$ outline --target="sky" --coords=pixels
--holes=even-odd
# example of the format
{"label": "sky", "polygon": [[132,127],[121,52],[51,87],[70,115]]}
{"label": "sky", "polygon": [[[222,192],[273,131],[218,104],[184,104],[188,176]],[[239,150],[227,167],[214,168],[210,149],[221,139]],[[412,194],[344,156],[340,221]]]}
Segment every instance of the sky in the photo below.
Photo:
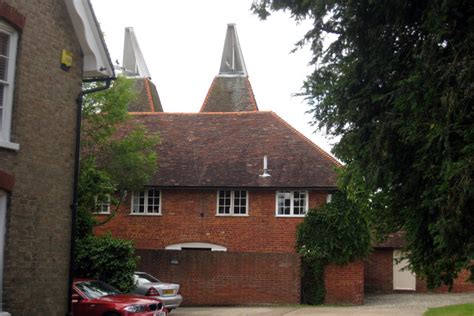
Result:
{"label": "sky", "polygon": [[314,68],[308,64],[312,56],[308,47],[290,54],[295,45],[311,27],[310,20],[297,24],[287,12],[275,12],[264,22],[250,11],[252,0],[182,0],[178,1],[160,0],[91,0],[105,38],[106,43],[113,62],[122,61],[124,33],[125,27],[133,27],[153,81],[157,88],[165,112],[198,112],[202,104],[214,77],[218,74],[227,26],[228,23],[235,23],[247,70],[259,110],[264,111],[273,111],[311,140],[329,153],[334,141],[322,132],[318,132],[314,126],[310,126],[311,115],[305,113],[310,108],[301,97],[293,96],[300,91],[306,77]]}

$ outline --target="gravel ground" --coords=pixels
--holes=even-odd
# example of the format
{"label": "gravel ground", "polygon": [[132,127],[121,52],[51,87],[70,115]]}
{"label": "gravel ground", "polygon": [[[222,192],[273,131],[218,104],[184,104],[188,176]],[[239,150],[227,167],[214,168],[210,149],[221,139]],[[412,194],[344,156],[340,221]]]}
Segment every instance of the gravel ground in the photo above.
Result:
{"label": "gravel ground", "polygon": [[326,306],[320,307],[296,306],[275,306],[211,307],[182,307],[172,312],[171,316],[205,315],[214,316],[220,315],[231,316],[245,316],[250,315],[267,316],[286,315],[284,316],[303,315],[323,315],[342,316],[346,315],[363,316],[381,315],[385,316],[420,316],[429,308],[455,304],[470,303],[474,303],[474,293],[453,294],[397,294],[375,295],[366,295],[365,304],[361,306]]}

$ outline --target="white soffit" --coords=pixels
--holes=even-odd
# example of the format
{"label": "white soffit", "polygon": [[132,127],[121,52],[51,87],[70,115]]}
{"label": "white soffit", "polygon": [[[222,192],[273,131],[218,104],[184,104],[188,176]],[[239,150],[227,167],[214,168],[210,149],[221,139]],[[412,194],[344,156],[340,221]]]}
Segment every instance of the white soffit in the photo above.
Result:
{"label": "white soffit", "polygon": [[77,36],[81,46],[84,57],[83,58],[83,64],[84,78],[105,77],[113,77],[114,73],[113,66],[110,61],[105,43],[103,40],[102,34],[97,22],[91,5],[89,0],[65,0],[68,11]]}
{"label": "white soffit", "polygon": [[141,78],[151,78],[150,73],[147,66],[136,37],[134,31],[133,27],[126,27],[125,30],[124,44],[123,61],[123,67],[126,74],[130,76],[137,76]]}

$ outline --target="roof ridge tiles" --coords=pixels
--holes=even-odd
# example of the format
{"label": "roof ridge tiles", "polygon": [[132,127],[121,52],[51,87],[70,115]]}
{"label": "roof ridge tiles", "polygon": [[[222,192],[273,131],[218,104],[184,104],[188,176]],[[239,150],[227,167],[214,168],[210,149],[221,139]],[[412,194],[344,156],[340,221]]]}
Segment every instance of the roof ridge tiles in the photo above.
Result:
{"label": "roof ridge tiles", "polygon": [[151,111],[151,112],[155,112],[155,107],[152,95],[151,94],[150,83],[148,78],[145,78],[144,83],[145,81],[145,86],[146,92],[150,107]]}
{"label": "roof ridge tiles", "polygon": [[273,111],[241,111],[239,112],[186,112],[129,112],[128,114],[136,116],[139,115],[245,115],[247,114],[260,115],[273,113]]}
{"label": "roof ridge tiles", "polygon": [[288,123],[275,113],[275,112],[271,111],[271,115],[272,115],[289,128],[292,132],[294,134],[300,137],[308,143],[313,147],[329,161],[336,165],[337,167],[341,167],[343,166],[341,162],[340,162],[316,144],[295,128]]}
{"label": "roof ridge tiles", "polygon": [[204,100],[199,112],[204,112],[204,110],[210,96],[214,86],[216,83],[217,77],[216,75],[213,80]]}

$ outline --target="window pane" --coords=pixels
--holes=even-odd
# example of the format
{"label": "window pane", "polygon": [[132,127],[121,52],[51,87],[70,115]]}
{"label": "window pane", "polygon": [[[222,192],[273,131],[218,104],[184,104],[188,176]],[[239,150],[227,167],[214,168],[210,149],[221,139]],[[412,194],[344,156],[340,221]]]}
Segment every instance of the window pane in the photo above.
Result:
{"label": "window pane", "polygon": [[246,196],[247,192],[245,191],[234,191],[234,214],[246,214],[246,210],[247,198]]}
{"label": "window pane", "polygon": [[4,97],[5,90],[6,90],[4,85],[2,84],[0,84],[0,133],[1,135],[3,119]]}
{"label": "window pane", "polygon": [[231,191],[227,190],[222,190],[220,191],[219,192],[219,198],[218,213],[221,214],[230,214],[231,196]]}
{"label": "window pane", "polygon": [[157,188],[147,189],[147,213],[159,213],[160,197],[160,192]]}
{"label": "window pane", "polygon": [[9,46],[10,38],[9,34],[5,34],[7,33],[0,32],[0,55],[7,56],[8,56]]}
{"label": "window pane", "polygon": [[134,193],[133,196],[133,208],[132,212],[135,213],[144,213],[145,197],[145,191],[139,191],[141,192]]}
{"label": "window pane", "polygon": [[290,215],[291,203],[291,193],[288,191],[281,191],[277,193],[278,195],[278,212],[276,212],[280,215]]}
{"label": "window pane", "polygon": [[7,79],[7,73],[8,69],[7,68],[8,64],[8,60],[6,57],[0,56],[0,80],[6,81]]}
{"label": "window pane", "polygon": [[307,196],[306,191],[295,191],[294,194],[294,214],[297,215],[304,215],[306,212],[306,202]]}

